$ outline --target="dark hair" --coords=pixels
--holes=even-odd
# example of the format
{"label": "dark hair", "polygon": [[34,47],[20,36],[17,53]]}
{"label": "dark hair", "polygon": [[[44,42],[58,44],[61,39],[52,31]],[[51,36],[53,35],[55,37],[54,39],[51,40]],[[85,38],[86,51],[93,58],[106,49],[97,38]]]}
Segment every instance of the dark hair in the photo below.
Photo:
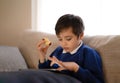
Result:
{"label": "dark hair", "polygon": [[59,34],[63,29],[67,29],[71,27],[73,32],[77,37],[78,35],[79,37],[80,33],[84,32],[84,25],[82,20],[81,17],[73,15],[74,14],[66,14],[62,16],[58,19],[58,20],[56,24],[55,29],[56,35],[60,35]]}

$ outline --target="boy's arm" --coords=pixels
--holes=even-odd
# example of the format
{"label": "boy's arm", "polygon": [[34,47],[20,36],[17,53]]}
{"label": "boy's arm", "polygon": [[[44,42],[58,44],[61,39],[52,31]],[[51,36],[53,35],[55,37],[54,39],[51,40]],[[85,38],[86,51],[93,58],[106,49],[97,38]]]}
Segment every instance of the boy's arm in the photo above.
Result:
{"label": "boy's arm", "polygon": [[78,71],[75,73],[75,76],[79,79],[85,83],[104,83],[103,76],[102,65],[100,56],[94,51],[89,51],[91,52],[84,52],[86,53],[85,56],[84,66],[83,67],[79,67]]}
{"label": "boy's arm", "polygon": [[44,61],[46,57],[47,51],[51,44],[51,42],[48,38],[44,38],[38,42],[37,47],[39,55],[40,63],[44,63]]}
{"label": "boy's arm", "polygon": [[[49,60],[45,60],[45,58],[42,59],[43,61],[40,61],[41,59],[39,60],[38,68],[51,68],[50,65],[51,61]],[[54,55],[58,55],[57,49],[58,51],[59,49],[59,47],[57,48],[51,53],[50,57],[52,57]]]}
{"label": "boy's arm", "polygon": [[47,60],[42,63],[41,63],[39,59],[38,68],[41,69],[46,68],[50,68],[50,62],[51,61]]}

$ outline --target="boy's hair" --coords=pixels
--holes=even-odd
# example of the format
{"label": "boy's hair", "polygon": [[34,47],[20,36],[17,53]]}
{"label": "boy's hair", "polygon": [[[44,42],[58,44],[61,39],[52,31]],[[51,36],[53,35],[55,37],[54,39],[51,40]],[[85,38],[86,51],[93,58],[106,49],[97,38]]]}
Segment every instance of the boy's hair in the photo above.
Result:
{"label": "boy's hair", "polygon": [[71,27],[73,32],[76,36],[79,36],[83,31],[84,33],[84,25],[82,20],[81,17],[73,15],[74,14],[66,14],[62,16],[58,19],[58,20],[56,24],[55,29],[56,35],[60,35],[59,34],[62,30],[67,29]]}

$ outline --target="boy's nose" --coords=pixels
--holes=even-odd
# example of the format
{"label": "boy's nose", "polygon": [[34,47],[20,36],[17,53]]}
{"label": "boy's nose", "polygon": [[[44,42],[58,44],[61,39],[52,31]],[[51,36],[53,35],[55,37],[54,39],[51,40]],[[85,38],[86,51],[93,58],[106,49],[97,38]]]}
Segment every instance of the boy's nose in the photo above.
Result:
{"label": "boy's nose", "polygon": [[66,46],[68,44],[66,42],[62,42],[62,46]]}

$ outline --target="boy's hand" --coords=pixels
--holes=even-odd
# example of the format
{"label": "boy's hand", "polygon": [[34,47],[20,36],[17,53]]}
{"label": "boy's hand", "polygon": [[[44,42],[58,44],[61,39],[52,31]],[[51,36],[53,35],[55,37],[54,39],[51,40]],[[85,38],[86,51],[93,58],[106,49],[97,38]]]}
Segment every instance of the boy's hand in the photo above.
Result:
{"label": "boy's hand", "polygon": [[41,39],[39,43],[38,41],[37,48],[38,49],[40,56],[42,56],[44,60],[45,58],[46,53],[47,55],[47,51],[49,47],[51,44],[47,45],[46,46],[46,42],[45,39],[42,39],[42,41]]}
{"label": "boy's hand", "polygon": [[77,72],[79,68],[79,65],[77,63],[73,62],[63,62],[59,60],[54,56],[52,57],[47,58],[52,61],[51,62],[50,66],[52,66],[54,64],[58,64],[59,66],[60,67],[56,69],[59,71],[64,70],[69,70],[75,72]]}
{"label": "boy's hand", "polygon": [[50,66],[54,66],[52,65],[56,64],[60,67],[62,65],[58,64],[61,62],[54,56],[52,57],[48,57],[48,58],[51,62]]}
{"label": "boy's hand", "polygon": [[59,71],[64,70],[69,70],[75,72],[77,72],[79,68],[79,65],[77,63],[73,62],[61,62],[61,60],[59,64],[63,67],[59,67],[58,69]]}

